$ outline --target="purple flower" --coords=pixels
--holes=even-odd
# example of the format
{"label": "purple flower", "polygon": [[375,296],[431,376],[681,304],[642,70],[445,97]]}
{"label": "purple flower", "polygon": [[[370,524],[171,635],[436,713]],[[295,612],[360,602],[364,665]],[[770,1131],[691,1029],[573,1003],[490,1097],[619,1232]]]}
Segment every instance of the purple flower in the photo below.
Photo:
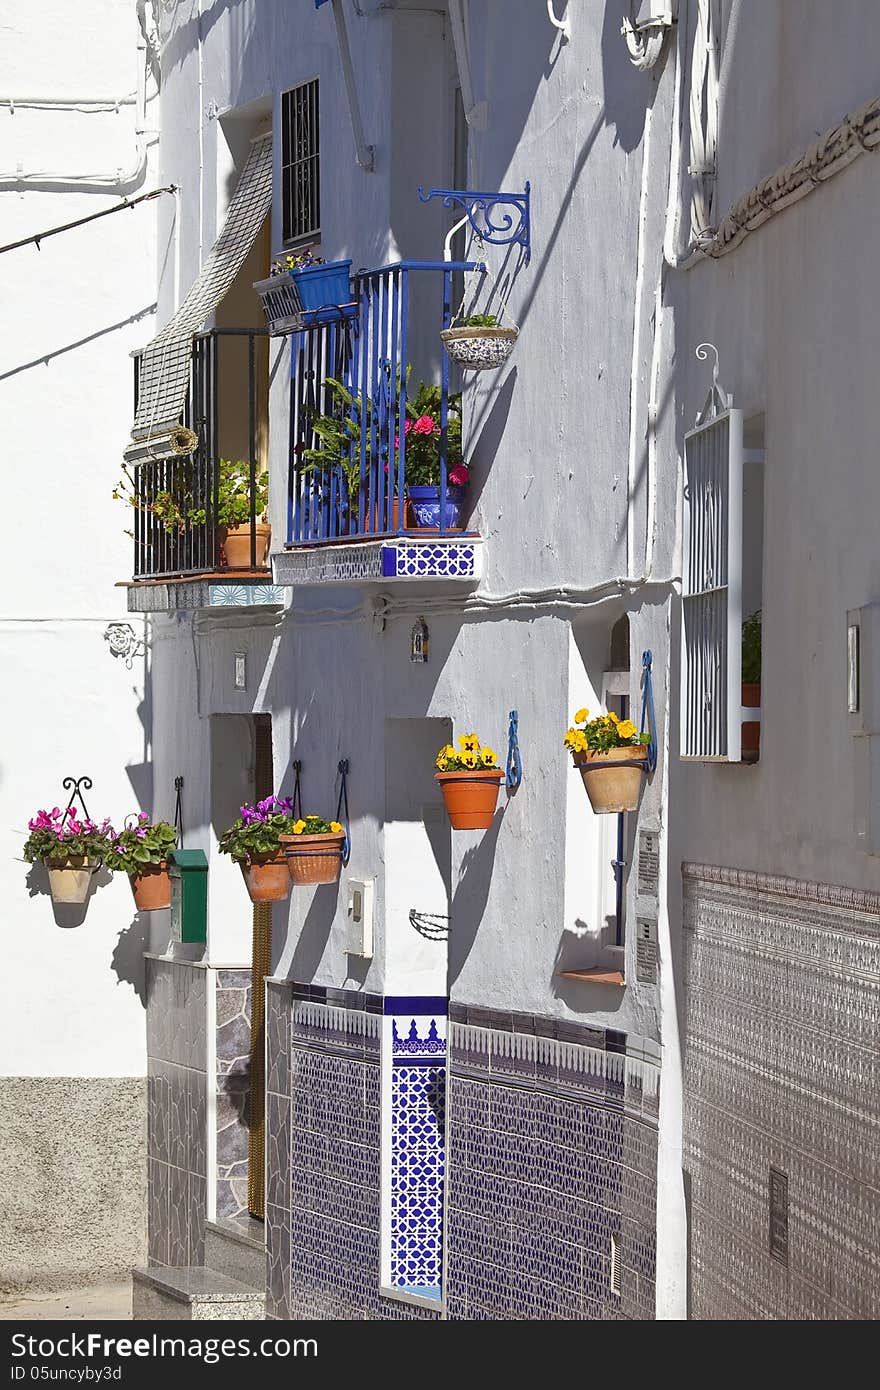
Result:
{"label": "purple flower", "polygon": [[135,832],[137,838],[142,840],[147,837],[147,833],[145,829],[141,828],[137,828]]}
{"label": "purple flower", "polygon": [[138,816],[138,820],[142,823],[149,820],[149,817],[147,813],[140,813]]}

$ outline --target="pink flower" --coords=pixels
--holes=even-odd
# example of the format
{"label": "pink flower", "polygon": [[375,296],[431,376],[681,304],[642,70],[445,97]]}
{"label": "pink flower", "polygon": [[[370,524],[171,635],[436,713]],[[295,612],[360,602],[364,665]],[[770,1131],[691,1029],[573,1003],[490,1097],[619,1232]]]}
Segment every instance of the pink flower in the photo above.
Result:
{"label": "pink flower", "polygon": [[149,817],[147,813],[140,813],[138,816],[138,820],[141,822],[148,821]]}
{"label": "pink flower", "polygon": [[439,427],[436,426],[432,416],[425,415],[416,420],[414,427],[416,433],[422,435],[430,435],[435,433],[435,429],[439,434]]}
{"label": "pink flower", "polygon": [[408,417],[405,422],[404,431],[405,435],[409,434],[412,427],[412,422]]}
{"label": "pink flower", "polygon": [[470,471],[468,466],[462,462],[456,464],[448,470],[447,477],[448,483],[457,486],[465,486],[469,481]]}

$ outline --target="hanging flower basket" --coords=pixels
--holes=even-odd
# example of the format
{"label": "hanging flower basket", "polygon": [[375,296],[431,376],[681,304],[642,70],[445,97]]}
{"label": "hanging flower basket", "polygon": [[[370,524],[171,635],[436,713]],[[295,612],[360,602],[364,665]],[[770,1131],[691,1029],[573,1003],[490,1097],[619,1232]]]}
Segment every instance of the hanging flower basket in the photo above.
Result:
{"label": "hanging flower basket", "polygon": [[287,899],[290,891],[290,881],[285,853],[281,850],[272,855],[256,855],[240,861],[240,866],[251,901],[256,903],[280,901]]}
{"label": "hanging flower basket", "polygon": [[315,816],[307,816],[296,821],[292,828],[292,833],[280,836],[286,852],[290,879],[294,885],[328,884],[337,881],[340,875],[346,835],[339,821],[326,822]]}
{"label": "hanging flower basket", "polygon": [[171,904],[171,882],[167,861],[163,859],[159,863],[143,865],[137,874],[128,875],[136,906],[139,911],[154,911],[169,908]]}
{"label": "hanging flower basket", "polygon": [[451,360],[464,369],[478,371],[493,369],[503,365],[511,355],[519,334],[518,328],[467,326],[455,326],[441,331],[441,338]]}
{"label": "hanging flower basket", "polygon": [[564,740],[580,773],[594,812],[598,815],[637,811],[642,791],[643,776],[647,769],[650,734],[639,733],[632,721],[621,720],[612,712],[589,720],[589,710],[581,709],[574,717],[575,725],[584,724],[584,728],[571,727]]}
{"label": "hanging flower basket", "polygon": [[93,862],[87,857],[76,856],[61,864],[46,863],[51,896],[56,905],[82,905],[87,900],[92,877],[100,867],[100,863]]}
{"label": "hanging flower basket", "polygon": [[437,755],[435,780],[438,782],[452,829],[490,829],[496,809],[499,790],[504,774],[497,766],[497,756],[491,748],[481,746],[476,733],[460,736],[458,749],[452,745],[445,745]]}

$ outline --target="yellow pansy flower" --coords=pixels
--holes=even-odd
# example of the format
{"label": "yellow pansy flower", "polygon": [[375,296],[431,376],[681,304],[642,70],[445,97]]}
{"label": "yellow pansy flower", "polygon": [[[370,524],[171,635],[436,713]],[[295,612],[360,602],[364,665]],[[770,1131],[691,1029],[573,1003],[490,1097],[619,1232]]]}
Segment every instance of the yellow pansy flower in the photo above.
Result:
{"label": "yellow pansy flower", "polygon": [[336,821],[330,821],[330,832],[335,833],[341,833],[343,829],[342,825]]}
{"label": "yellow pansy flower", "polygon": [[492,749],[484,746],[481,754],[482,762],[487,769],[497,766],[497,755]]}
{"label": "yellow pansy flower", "polygon": [[614,724],[619,724],[619,718],[614,711],[609,711],[607,716],[607,720]]}
{"label": "yellow pansy flower", "polygon": [[475,751],[479,749],[479,741],[478,736],[474,733],[460,736],[459,741],[462,748],[467,751]]}
{"label": "yellow pansy flower", "polygon": [[475,769],[478,759],[478,754],[472,747],[464,750],[461,755],[460,760],[464,767],[469,770]]}
{"label": "yellow pansy flower", "polygon": [[302,819],[298,819],[294,824],[292,828],[292,832],[297,835],[299,835],[303,833],[305,829],[305,821]]}
{"label": "yellow pansy flower", "polygon": [[633,722],[628,719],[618,723],[617,731],[619,736],[625,740],[632,739],[637,733],[637,729]]}
{"label": "yellow pansy flower", "polygon": [[574,722],[577,724],[585,723],[589,717],[589,710],[585,707],[577,711],[574,716]]}
{"label": "yellow pansy flower", "polygon": [[441,751],[436,760],[435,765],[439,771],[444,772],[448,770],[449,759]]}

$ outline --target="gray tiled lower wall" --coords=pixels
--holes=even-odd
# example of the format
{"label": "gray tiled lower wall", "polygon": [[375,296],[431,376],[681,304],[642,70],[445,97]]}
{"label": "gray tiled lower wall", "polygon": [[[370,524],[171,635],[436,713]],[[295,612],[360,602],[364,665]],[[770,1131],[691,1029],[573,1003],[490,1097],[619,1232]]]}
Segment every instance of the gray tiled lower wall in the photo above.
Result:
{"label": "gray tiled lower wall", "polygon": [[[608,1030],[453,1005],[450,1013],[446,1314],[455,1319],[642,1319],[654,1317],[657,1114],[659,1090],[659,1049],[654,1043]],[[268,1317],[328,1319],[437,1318],[435,1311],[390,1299],[379,1293],[380,1091],[379,1040],[382,998],[273,981],[268,984],[267,1214]],[[611,1287],[611,1236],[617,1245],[616,1290]]]}
{"label": "gray tiled lower wall", "polygon": [[[684,866],[684,926],[687,1005],[684,1108],[684,1161],[691,1188],[691,1317],[715,1320],[876,1319],[880,1314],[880,1131],[878,1124],[878,1026],[880,1022],[880,894],[689,863]],[[774,1210],[774,1250],[771,1254],[770,1167],[787,1179],[787,1212]]]}
{"label": "gray tiled lower wall", "polygon": [[206,972],[203,967],[147,957],[148,1121],[148,1218],[150,1263],[160,1265],[188,1265],[204,1262],[204,1229],[207,1191],[206,1118]]}
{"label": "gray tiled lower wall", "polygon": [[216,1205],[218,1219],[247,1213],[250,1080],[251,973],[247,968],[235,969],[227,968],[216,971],[216,1132],[217,1154]]}

